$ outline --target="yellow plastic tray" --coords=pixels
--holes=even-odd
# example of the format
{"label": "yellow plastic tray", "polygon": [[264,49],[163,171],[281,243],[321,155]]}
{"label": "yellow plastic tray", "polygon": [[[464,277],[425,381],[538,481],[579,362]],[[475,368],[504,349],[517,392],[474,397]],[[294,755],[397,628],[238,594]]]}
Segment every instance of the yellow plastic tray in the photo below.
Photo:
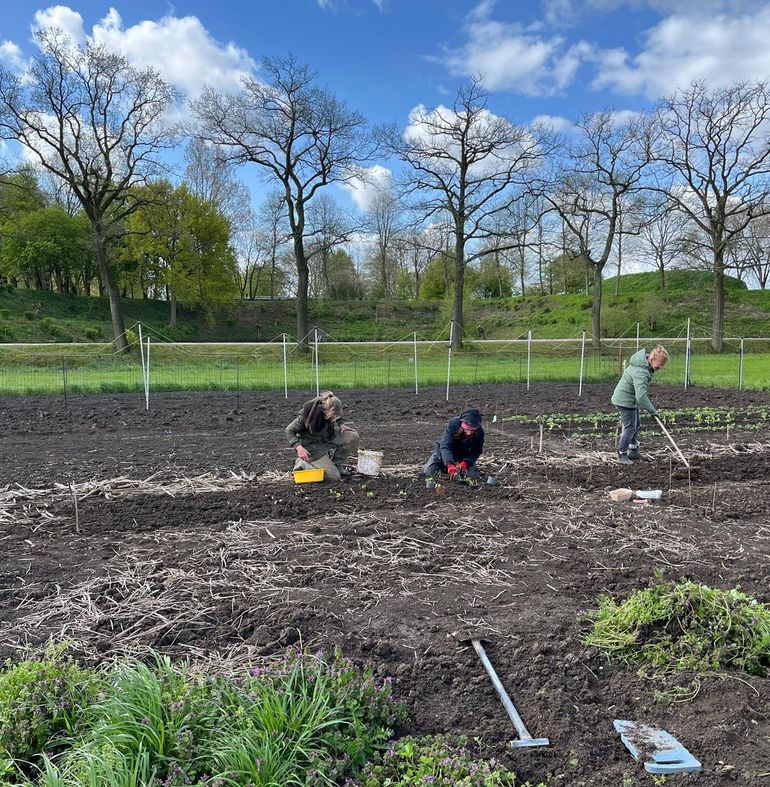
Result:
{"label": "yellow plastic tray", "polygon": [[295,483],[310,483],[324,481],[325,470],[321,467],[320,469],[298,470],[293,471],[293,474]]}

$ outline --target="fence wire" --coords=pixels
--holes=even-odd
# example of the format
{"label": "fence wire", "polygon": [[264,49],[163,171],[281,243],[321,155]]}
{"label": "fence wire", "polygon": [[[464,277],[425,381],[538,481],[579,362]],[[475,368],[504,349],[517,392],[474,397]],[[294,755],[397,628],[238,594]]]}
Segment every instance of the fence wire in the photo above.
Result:
{"label": "fence wire", "polygon": [[[453,349],[450,375],[448,380],[448,342],[415,338],[411,341],[358,343],[324,341],[304,348],[282,336],[271,342],[248,344],[180,344],[152,340],[148,374],[150,391],[217,391],[284,390],[313,392],[317,387],[334,389],[355,388],[403,388],[418,392],[425,387],[493,383],[575,383],[577,393],[582,383],[615,381],[638,346],[634,336],[603,340],[598,348],[578,338],[496,340],[468,342],[460,349]],[[125,355],[118,355],[97,345],[0,345],[0,394],[9,395],[135,392],[144,391],[144,376],[138,346]],[[770,390],[770,338],[725,339],[721,353],[714,352],[708,339],[690,338],[677,338],[647,338],[640,344],[648,349],[660,342],[669,350],[670,360],[657,379],[670,384]]]}

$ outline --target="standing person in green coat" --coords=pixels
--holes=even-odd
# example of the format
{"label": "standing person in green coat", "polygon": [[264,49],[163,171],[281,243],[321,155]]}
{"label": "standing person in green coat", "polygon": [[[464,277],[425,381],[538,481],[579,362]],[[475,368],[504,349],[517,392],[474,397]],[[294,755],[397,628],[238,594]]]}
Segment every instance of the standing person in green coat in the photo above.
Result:
{"label": "standing person in green coat", "polygon": [[611,401],[618,409],[621,421],[622,428],[617,447],[619,464],[630,465],[635,460],[649,461],[652,457],[639,451],[638,436],[640,425],[640,407],[655,417],[659,412],[650,401],[648,392],[654,373],[665,366],[669,357],[668,352],[659,344],[648,354],[644,348],[632,355],[626,368],[612,395]]}

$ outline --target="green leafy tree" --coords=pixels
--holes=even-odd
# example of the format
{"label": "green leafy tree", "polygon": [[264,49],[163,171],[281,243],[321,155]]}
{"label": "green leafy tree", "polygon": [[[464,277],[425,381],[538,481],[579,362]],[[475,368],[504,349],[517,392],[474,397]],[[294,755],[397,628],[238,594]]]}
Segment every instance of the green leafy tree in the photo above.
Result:
{"label": "green leafy tree", "polygon": [[39,289],[56,289],[62,293],[77,293],[80,283],[86,292],[93,276],[94,264],[94,252],[90,227],[87,217],[81,212],[72,217],[58,205],[15,215],[2,224],[3,239],[0,248],[0,271],[11,280],[22,276],[28,287]]}
{"label": "green leafy tree", "polygon": [[169,323],[172,329],[176,328],[177,304],[202,307],[210,317],[214,311],[231,303],[238,293],[238,275],[235,255],[230,245],[230,233],[228,221],[211,203],[193,195],[184,185],[176,188],[164,181],[147,187],[142,198],[144,205],[131,216],[128,223],[129,234],[126,239],[122,254],[125,266],[140,283],[143,291],[152,288],[167,290],[170,307]]}
{"label": "green leafy tree", "polygon": [[161,167],[160,154],[175,142],[167,123],[167,111],[176,98],[176,92],[151,69],[139,71],[131,66],[126,58],[99,44],[75,45],[61,30],[52,28],[37,32],[38,52],[28,73],[21,78],[0,65],[0,136],[18,141],[34,156],[36,164],[67,185],[87,216],[91,226],[101,282],[109,300],[115,344],[119,351],[127,351],[124,317],[114,262],[110,257],[112,235],[138,207],[135,188]]}
{"label": "green leafy tree", "polygon": [[473,293],[479,297],[486,298],[496,298],[509,297],[513,294],[512,278],[509,270],[501,264],[498,256],[493,254],[482,259],[475,281]]}
{"label": "green leafy tree", "polygon": [[430,262],[424,272],[420,287],[419,298],[427,300],[438,300],[443,298],[452,291],[452,278],[453,262],[448,255],[442,254]]}

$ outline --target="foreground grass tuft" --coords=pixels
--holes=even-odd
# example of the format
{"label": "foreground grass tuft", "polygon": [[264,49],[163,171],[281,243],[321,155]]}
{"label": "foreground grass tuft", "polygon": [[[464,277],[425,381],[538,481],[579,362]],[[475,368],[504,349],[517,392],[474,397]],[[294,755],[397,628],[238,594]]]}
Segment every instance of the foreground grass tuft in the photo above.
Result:
{"label": "foreground grass tuft", "polygon": [[[187,784],[211,787],[309,787],[316,784],[329,787],[358,774],[377,748],[383,747],[392,735],[392,726],[403,718],[403,708],[391,699],[390,681],[379,681],[336,653],[332,659],[292,651],[281,661],[232,678],[192,674],[186,664],[176,665],[166,658],[154,655],[145,663],[131,660],[97,670],[82,670],[54,655],[43,661],[9,665],[0,678],[0,717],[7,725],[0,750],[0,785],[6,787],[180,787]],[[77,685],[89,688],[75,697]]]}
{"label": "foreground grass tuft", "polygon": [[687,580],[678,583],[661,581],[650,588],[638,591],[625,601],[618,603],[608,597],[601,597],[598,609],[588,615],[594,624],[593,631],[585,638],[586,643],[607,653],[612,660],[639,664],[647,674],[664,674],[685,670],[702,673],[721,670],[733,670],[766,677],[770,672],[770,606],[761,603],[737,589],[719,590]]}

